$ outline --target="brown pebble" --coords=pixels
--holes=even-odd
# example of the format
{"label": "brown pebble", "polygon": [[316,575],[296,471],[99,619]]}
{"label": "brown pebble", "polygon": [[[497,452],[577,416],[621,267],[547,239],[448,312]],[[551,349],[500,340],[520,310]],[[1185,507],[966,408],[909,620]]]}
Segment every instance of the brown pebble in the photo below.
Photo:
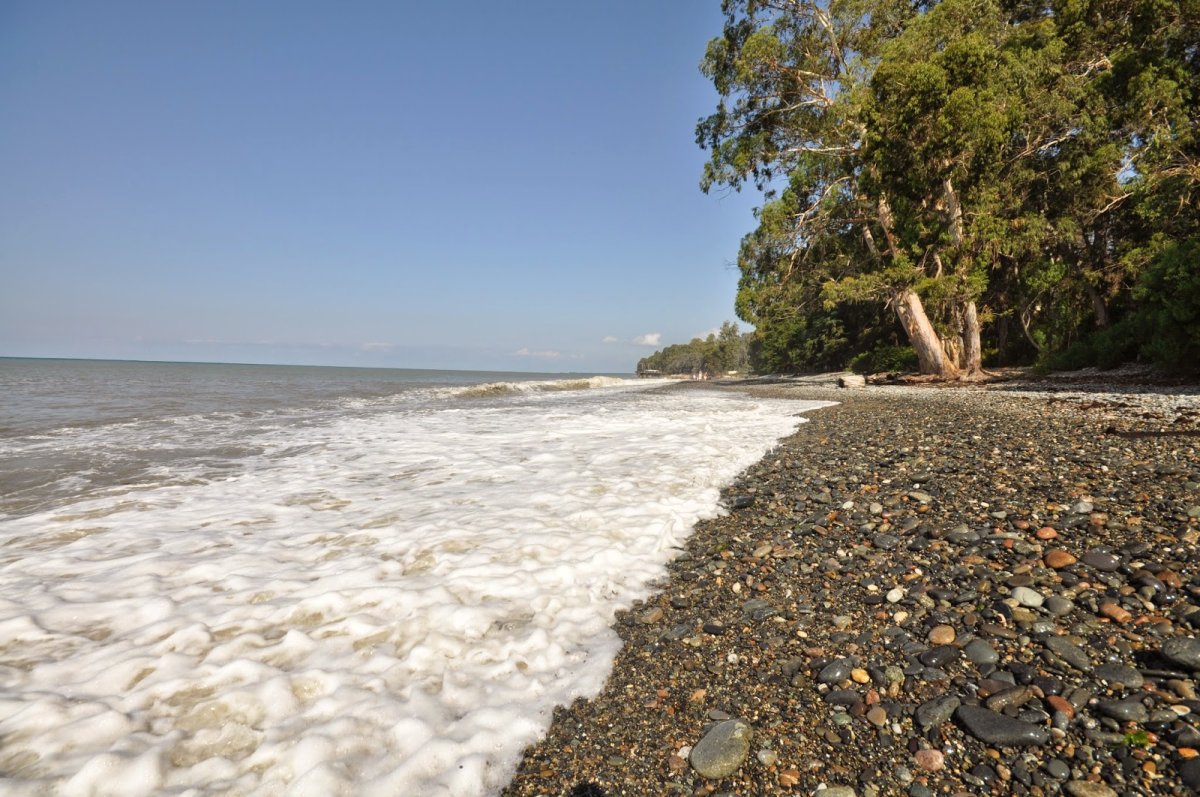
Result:
{"label": "brown pebble", "polygon": [[1078,561],[1076,557],[1063,549],[1053,549],[1046,553],[1043,559],[1045,565],[1049,568],[1057,570],[1065,568],[1074,564]]}
{"label": "brown pebble", "polygon": [[1118,604],[1114,602],[1106,602],[1100,606],[1099,611],[1100,614],[1122,624],[1129,623],[1132,619],[1132,615]]}
{"label": "brown pebble", "polygon": [[644,624],[652,624],[658,622],[663,618],[664,614],[663,610],[657,606],[643,613],[639,618],[639,621]]}
{"label": "brown pebble", "polygon": [[1047,526],[1038,529],[1034,536],[1041,540],[1050,540],[1058,538],[1058,532],[1052,527]]}
{"label": "brown pebble", "polygon": [[1074,717],[1075,710],[1072,704],[1067,700],[1057,695],[1051,695],[1046,697],[1047,704],[1056,712],[1061,712],[1070,718]]}
{"label": "brown pebble", "polygon": [[956,633],[954,628],[948,625],[938,625],[931,629],[928,635],[928,641],[934,645],[947,645],[952,643],[956,637]]}
{"label": "brown pebble", "polygon": [[914,759],[917,765],[923,770],[929,772],[935,772],[943,769],[945,764],[944,755],[941,751],[934,749],[923,749],[917,751],[914,755]]}
{"label": "brown pebble", "polygon": [[868,683],[871,679],[869,673],[864,669],[860,668],[856,668],[851,671],[851,678],[855,683],[862,684]]}
{"label": "brown pebble", "polygon": [[877,727],[881,727],[887,723],[887,714],[885,710],[879,706],[875,706],[865,713],[867,720]]}
{"label": "brown pebble", "polygon": [[793,768],[780,772],[777,779],[780,786],[787,788],[793,787],[800,782],[800,775],[799,771]]}

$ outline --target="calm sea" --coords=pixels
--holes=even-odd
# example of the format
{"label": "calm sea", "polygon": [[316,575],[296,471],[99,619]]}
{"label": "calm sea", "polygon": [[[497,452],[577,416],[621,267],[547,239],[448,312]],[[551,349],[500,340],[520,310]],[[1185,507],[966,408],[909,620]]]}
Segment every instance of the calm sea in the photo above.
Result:
{"label": "calm sea", "polygon": [[233,365],[0,359],[0,783],[5,793],[136,794],[493,794],[509,780],[523,747],[543,733],[554,707],[600,688],[619,643],[610,626],[615,612],[646,594],[697,520],[718,513],[718,490],[802,421],[796,413],[819,406],[713,393],[661,391],[655,383],[614,377]]}

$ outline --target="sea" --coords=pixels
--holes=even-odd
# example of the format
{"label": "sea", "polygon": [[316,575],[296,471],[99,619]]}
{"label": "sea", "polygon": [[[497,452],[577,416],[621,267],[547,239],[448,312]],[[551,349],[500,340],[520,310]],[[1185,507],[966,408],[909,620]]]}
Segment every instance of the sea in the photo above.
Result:
{"label": "sea", "polygon": [[664,382],[609,376],[0,358],[0,793],[8,795],[494,795],[510,781],[523,749],[546,732],[554,708],[600,690],[621,642],[612,629],[615,613],[649,594],[698,521],[722,513],[719,491],[823,404],[760,398],[729,392],[664,389]]}

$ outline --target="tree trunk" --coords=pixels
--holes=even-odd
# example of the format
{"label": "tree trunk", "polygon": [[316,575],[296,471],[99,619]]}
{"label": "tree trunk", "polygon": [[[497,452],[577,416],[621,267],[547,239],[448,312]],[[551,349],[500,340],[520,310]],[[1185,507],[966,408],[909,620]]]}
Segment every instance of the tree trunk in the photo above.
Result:
{"label": "tree trunk", "polygon": [[957,378],[959,372],[957,366],[947,357],[937,333],[924,310],[920,297],[910,289],[906,288],[898,291],[893,299],[896,311],[909,339],[917,354],[921,373],[935,375],[945,379]]}
{"label": "tree trunk", "polygon": [[1095,317],[1095,325],[1097,329],[1106,329],[1109,325],[1109,318],[1106,304],[1104,298],[1098,290],[1092,285],[1085,281],[1085,290],[1092,304]]}
{"label": "tree trunk", "polygon": [[975,378],[982,374],[982,356],[980,330],[977,308],[974,301],[968,301],[963,305],[961,313],[963,329],[963,349],[962,358],[963,378],[968,379]]}

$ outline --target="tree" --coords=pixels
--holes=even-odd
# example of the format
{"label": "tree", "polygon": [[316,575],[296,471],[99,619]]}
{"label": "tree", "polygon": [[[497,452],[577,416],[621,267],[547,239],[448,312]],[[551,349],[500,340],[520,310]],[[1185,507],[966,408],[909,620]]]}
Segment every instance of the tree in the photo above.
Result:
{"label": "tree", "polygon": [[719,184],[739,188],[749,180],[773,198],[780,177],[788,181],[779,205],[763,209],[764,240],[778,236],[778,214],[786,214],[795,236],[781,256],[742,260],[744,290],[766,286],[767,299],[777,297],[792,279],[822,279],[821,268],[834,267],[822,290],[826,303],[875,300],[892,307],[917,352],[922,371],[946,377],[957,376],[958,368],[944,350],[918,290],[922,287],[923,269],[901,248],[892,198],[864,150],[868,136],[865,99],[883,48],[925,4],[896,0],[777,0],[726,0],[724,36],[710,42],[702,67],[722,98],[715,113],[699,122],[696,141],[712,152],[701,185],[706,191]]}

